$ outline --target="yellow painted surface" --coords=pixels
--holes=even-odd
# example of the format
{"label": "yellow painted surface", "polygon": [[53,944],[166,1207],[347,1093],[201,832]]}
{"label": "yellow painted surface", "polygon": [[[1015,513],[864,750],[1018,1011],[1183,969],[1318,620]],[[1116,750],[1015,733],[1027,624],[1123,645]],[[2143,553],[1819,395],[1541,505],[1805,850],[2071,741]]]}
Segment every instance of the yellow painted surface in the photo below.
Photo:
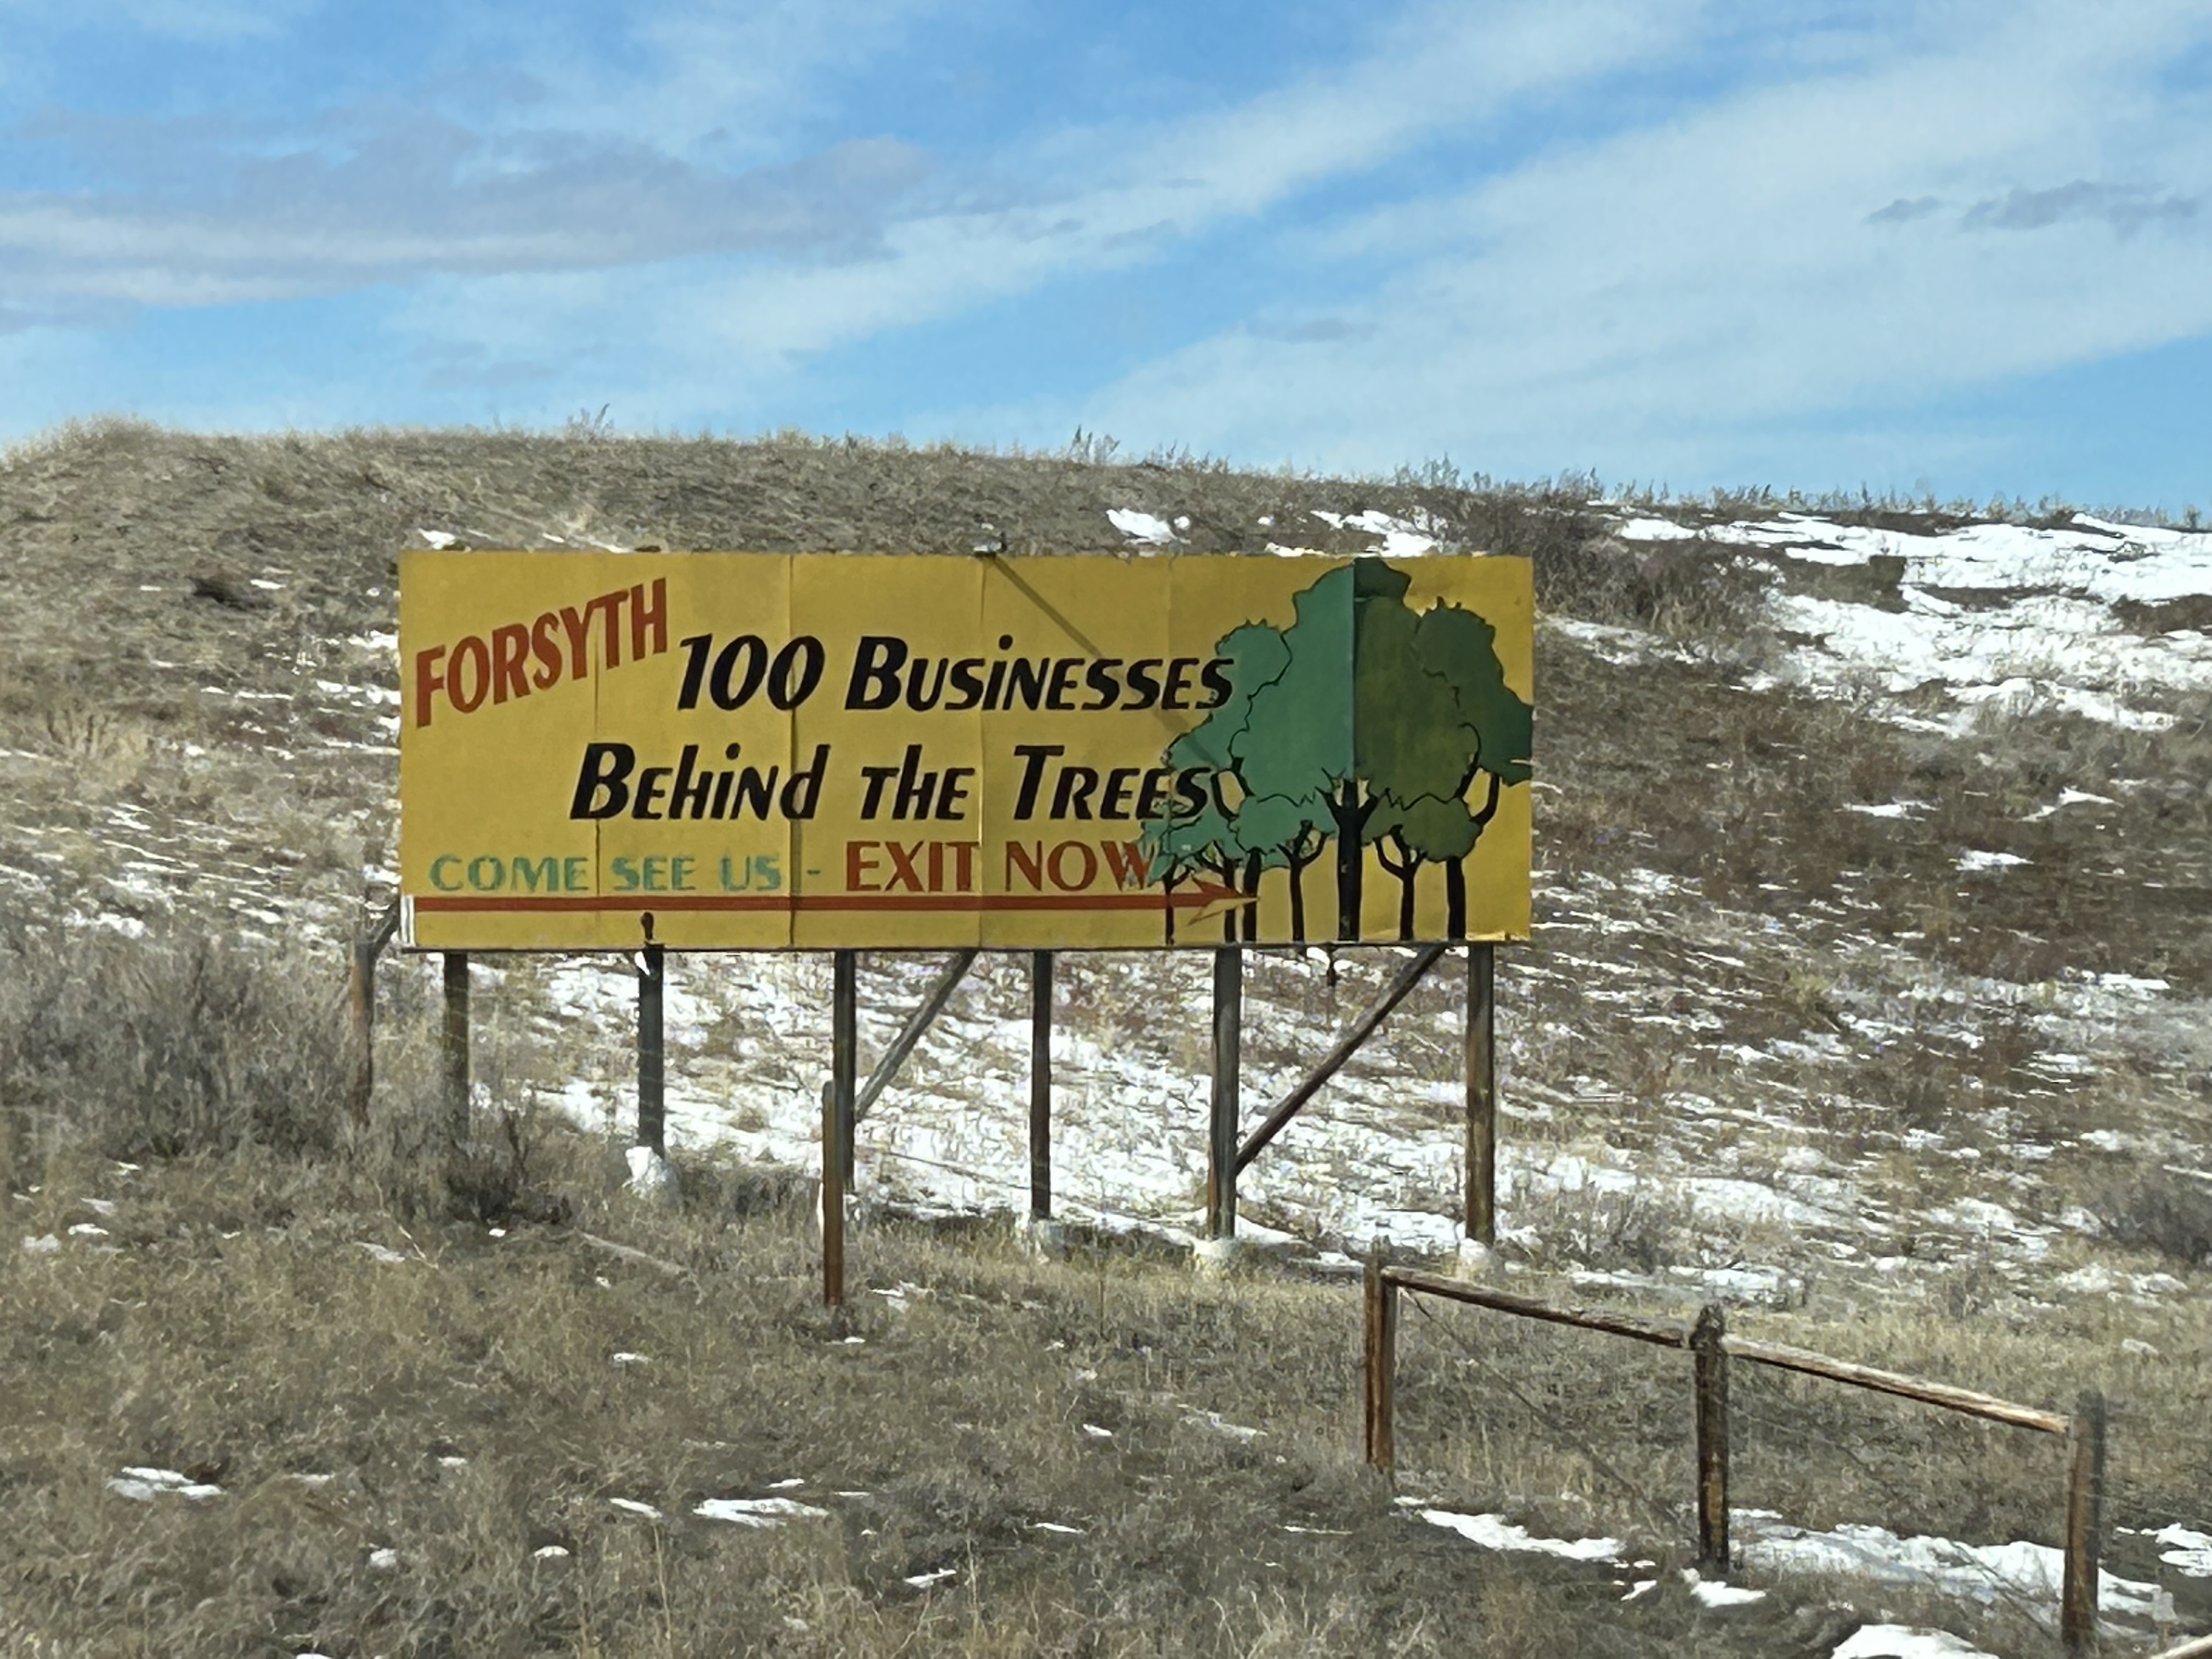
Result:
{"label": "yellow painted surface", "polygon": [[1530,842],[1527,746],[1534,608],[1525,560],[1433,556],[1398,562],[1204,556],[979,558],[900,556],[416,551],[401,555],[401,885],[418,948],[557,950],[632,947],[646,933],[675,948],[1075,948],[1527,937]]}

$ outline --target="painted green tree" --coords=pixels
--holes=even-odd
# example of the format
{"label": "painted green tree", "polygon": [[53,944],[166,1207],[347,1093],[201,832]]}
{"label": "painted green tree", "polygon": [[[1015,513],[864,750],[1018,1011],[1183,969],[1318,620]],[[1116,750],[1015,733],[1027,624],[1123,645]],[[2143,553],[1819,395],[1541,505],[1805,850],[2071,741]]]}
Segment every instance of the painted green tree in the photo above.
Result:
{"label": "painted green tree", "polygon": [[[1505,686],[1491,623],[1455,605],[1417,612],[1405,602],[1411,579],[1379,559],[1362,559],[1326,574],[1294,599],[1295,621],[1283,630],[1249,623],[1227,635],[1216,649],[1230,660],[1233,695],[1168,750],[1168,765],[1210,768],[1215,780],[1208,808],[1147,830],[1154,878],[1172,883],[1203,868],[1244,894],[1243,937],[1254,937],[1259,877],[1268,867],[1290,872],[1292,939],[1306,937],[1303,872],[1334,844],[1338,939],[1359,938],[1368,847],[1400,884],[1400,937],[1415,933],[1419,871],[1431,863],[1446,870],[1448,937],[1465,936],[1465,862],[1497,809],[1499,787],[1528,778],[1530,707]],[[1464,798],[1483,774],[1490,780],[1484,806],[1471,810]]]}

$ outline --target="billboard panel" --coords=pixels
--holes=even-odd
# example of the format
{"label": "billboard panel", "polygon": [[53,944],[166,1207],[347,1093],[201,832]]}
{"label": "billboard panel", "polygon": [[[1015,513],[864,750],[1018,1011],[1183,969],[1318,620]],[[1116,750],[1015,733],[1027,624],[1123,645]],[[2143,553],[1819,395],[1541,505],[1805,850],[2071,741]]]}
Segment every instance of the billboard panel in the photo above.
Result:
{"label": "billboard panel", "polygon": [[419,948],[580,950],[636,945],[649,912],[657,939],[675,948],[1082,948],[1526,938],[1528,914],[1532,593],[1527,562],[1504,558],[956,557],[919,556],[410,551],[401,556],[401,883],[410,941]]}

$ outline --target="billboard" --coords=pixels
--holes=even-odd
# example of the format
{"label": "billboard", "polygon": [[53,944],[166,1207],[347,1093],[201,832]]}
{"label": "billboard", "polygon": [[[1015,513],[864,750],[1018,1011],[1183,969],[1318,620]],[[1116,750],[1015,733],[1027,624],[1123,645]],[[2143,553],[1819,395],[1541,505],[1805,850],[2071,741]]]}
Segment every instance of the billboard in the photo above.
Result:
{"label": "billboard", "polygon": [[1485,557],[1018,556],[414,551],[400,556],[401,887],[408,941],[418,948],[581,950],[635,946],[650,913],[655,939],[674,948],[1092,948],[1526,938],[1528,915],[1532,583],[1526,561]]}

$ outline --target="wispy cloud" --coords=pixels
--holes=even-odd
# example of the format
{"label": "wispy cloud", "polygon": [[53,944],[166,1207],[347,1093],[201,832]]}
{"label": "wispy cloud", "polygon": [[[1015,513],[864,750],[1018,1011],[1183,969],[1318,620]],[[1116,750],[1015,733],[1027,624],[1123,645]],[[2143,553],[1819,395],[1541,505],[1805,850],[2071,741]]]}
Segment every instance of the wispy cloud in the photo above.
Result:
{"label": "wispy cloud", "polygon": [[[2204,8],[2113,7],[2100,15],[2092,46],[2070,12],[1954,8],[1943,30],[1897,41],[1876,57],[1740,88],[1669,119],[1547,152],[1466,188],[1409,200],[1340,227],[1334,248],[1407,246],[1412,257],[1383,261],[1363,302],[1338,309],[1373,324],[1372,336],[1291,350],[1243,324],[1176,349],[1044,417],[1053,427],[1077,418],[1138,441],[1166,435],[1219,451],[1373,465],[1443,449],[1498,470],[1527,471],[1595,463],[1620,472],[1705,471],[1776,420],[1817,416],[1910,389],[1917,395],[2212,331],[2212,289],[2198,279],[2202,258],[2114,261],[2110,238],[2157,220],[2176,234],[2196,234],[2185,194],[2171,188],[2018,191],[2001,181],[2045,172],[2064,155],[2094,149],[2140,179],[2212,178],[2212,132],[2161,107],[2149,88],[2163,60],[2209,32]],[[1956,231],[2075,225],[2025,259],[1990,237]],[[1897,240],[1905,222],[1949,231]]]}
{"label": "wispy cloud", "polygon": [[2076,180],[2058,186],[2035,191],[2014,187],[2001,196],[1973,203],[1959,219],[1964,230],[2033,231],[2070,223],[2102,222],[2126,236],[2156,221],[2193,218],[2199,204],[2196,197],[2159,193],[2148,188]]}
{"label": "wispy cloud", "polygon": [[492,142],[441,119],[397,114],[349,115],[267,154],[220,123],[149,121],[125,143],[113,126],[50,114],[26,130],[140,174],[130,189],[87,192],[0,191],[0,269],[20,292],[155,305],[196,305],[277,298],[457,271],[501,273],[599,267],[750,250],[851,259],[878,250],[890,207],[928,174],[927,157],[891,138],[845,141],[788,163],[719,173],[639,146],[550,131]]}

